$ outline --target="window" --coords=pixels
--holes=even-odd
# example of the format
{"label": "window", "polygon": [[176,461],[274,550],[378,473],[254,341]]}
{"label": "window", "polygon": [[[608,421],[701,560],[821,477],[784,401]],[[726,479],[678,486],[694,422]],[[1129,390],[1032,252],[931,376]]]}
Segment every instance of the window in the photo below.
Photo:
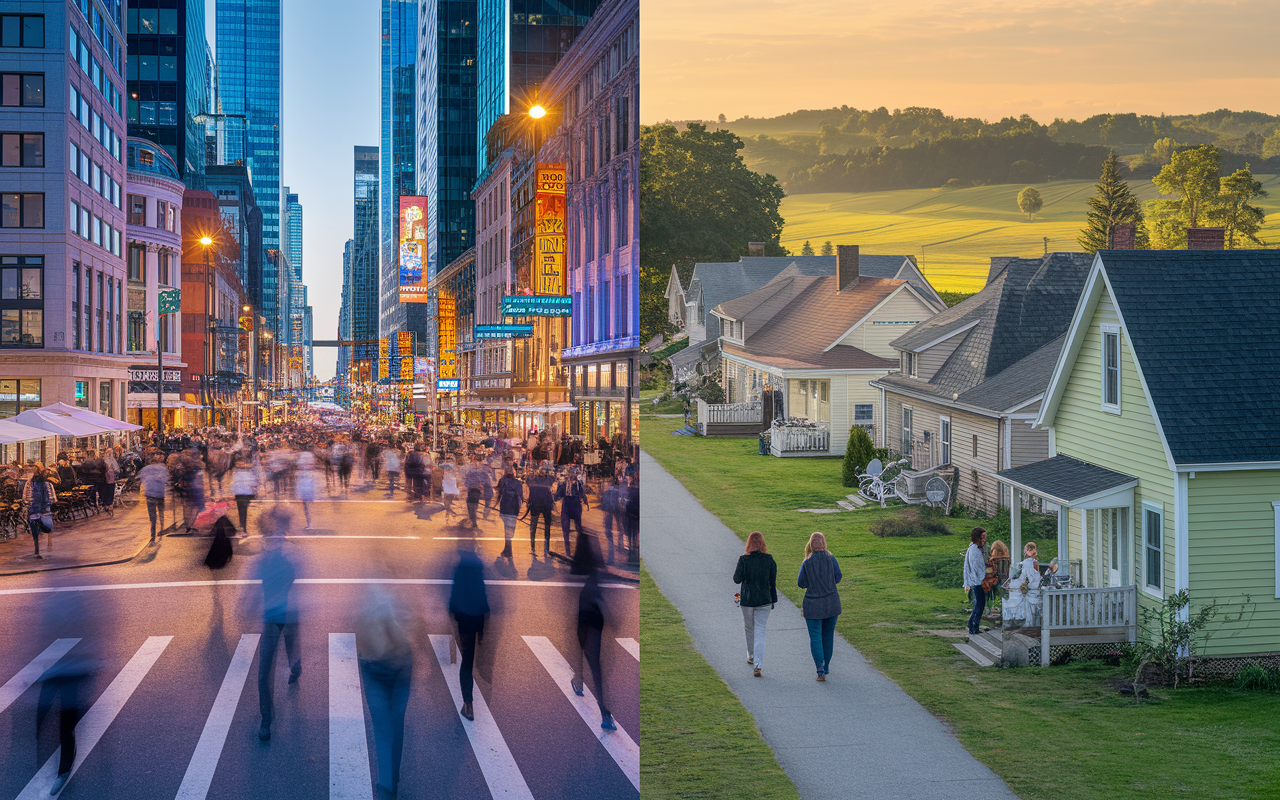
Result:
{"label": "window", "polygon": [[15,348],[42,347],[44,334],[43,325],[43,256],[0,256],[0,348]]}
{"label": "window", "polygon": [[168,250],[161,249],[158,253],[158,279],[159,283],[166,286],[170,286],[170,259],[171,255]]}
{"label": "window", "polygon": [[128,351],[142,351],[147,349],[145,314],[141,311],[128,311]]}
{"label": "window", "polygon": [[45,46],[44,23],[44,15],[7,15],[0,16],[0,47],[42,48]]}
{"label": "window", "polygon": [[43,209],[44,193],[13,194],[5,193],[0,196],[0,227],[7,228],[44,228],[44,216]]}
{"label": "window", "polygon": [[1120,336],[1119,327],[1115,325],[1102,325],[1102,410],[1112,413],[1120,413]]}
{"label": "window", "polygon": [[87,351],[93,350],[93,326],[92,319],[93,293],[92,270],[86,265],[84,271],[84,283],[85,297],[83,305],[84,333],[83,349]]}
{"label": "window", "polygon": [[95,312],[97,324],[97,352],[103,352],[106,350],[104,338],[104,296],[105,276],[103,272],[99,271],[96,276],[97,280],[97,293],[98,301],[95,308]]}
{"label": "window", "polygon": [[902,352],[901,369],[904,376],[911,377],[917,377],[915,353],[908,351]]}
{"label": "window", "polygon": [[7,106],[44,107],[44,75],[40,73],[1,73],[0,78],[0,105]]}
{"label": "window", "polygon": [[0,418],[8,418],[29,409],[41,407],[41,379],[31,379],[5,378],[0,380]]}
{"label": "window", "polygon": [[788,415],[795,418],[804,418],[811,422],[830,423],[830,382],[826,380],[798,380],[790,379],[788,383]]}
{"label": "window", "polygon": [[1145,591],[1159,595],[1163,593],[1163,544],[1164,540],[1163,521],[1163,509],[1161,505],[1143,502],[1144,578],[1143,582]]}
{"label": "window", "polygon": [[1276,594],[1276,598],[1280,600],[1280,501],[1272,501],[1273,508],[1275,539]]}
{"label": "window", "polygon": [[871,425],[874,421],[874,404],[855,404],[854,409],[854,423],[861,425]]}
{"label": "window", "polygon": [[911,408],[904,407],[902,410],[901,453],[905,456],[910,455],[912,442],[913,412]]}
{"label": "window", "polygon": [[5,133],[0,135],[0,165],[7,167],[44,167],[44,133]]}
{"label": "window", "polygon": [[89,385],[87,381],[76,381],[75,394],[75,403],[77,407],[89,408],[88,391]]}
{"label": "window", "polygon": [[950,417],[940,417],[940,422],[939,435],[941,464],[946,465],[951,463],[951,452],[952,440],[951,421]]}
{"label": "window", "polygon": [[165,201],[157,200],[156,205],[156,223],[155,227],[163,229],[165,225],[167,207],[167,203]]}
{"label": "window", "polygon": [[72,317],[72,347],[76,350],[81,349],[80,310],[81,298],[81,281],[80,266],[79,262],[73,262],[73,270]]}
{"label": "window", "polygon": [[977,459],[978,455],[978,435],[974,434],[972,437],[972,458]]}
{"label": "window", "polygon": [[145,261],[145,248],[140,245],[130,245],[127,270],[127,276],[129,281],[146,282]]}
{"label": "window", "polygon": [[112,393],[110,381],[101,381],[99,392],[99,413],[108,416],[112,415],[111,402]]}

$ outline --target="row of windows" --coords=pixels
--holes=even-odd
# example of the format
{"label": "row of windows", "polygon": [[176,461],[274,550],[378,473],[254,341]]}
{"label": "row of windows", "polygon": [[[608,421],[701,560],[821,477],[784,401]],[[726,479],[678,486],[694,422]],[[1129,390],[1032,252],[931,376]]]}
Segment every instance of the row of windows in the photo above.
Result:
{"label": "row of windows", "polygon": [[44,75],[40,73],[0,73],[0,106],[13,107],[43,107],[45,103],[45,96]]}
{"label": "row of windows", "polygon": [[90,159],[89,154],[71,141],[69,152],[70,171],[115,207],[121,208],[121,186],[105,168]]}
{"label": "row of windows", "polygon": [[[177,205],[163,200],[157,200],[155,206],[154,227],[177,233],[179,229],[179,209]],[[140,195],[129,195],[129,224],[143,226],[147,225],[146,203],[147,197]]]}
{"label": "row of windows", "polygon": [[131,34],[162,35],[178,35],[178,17],[176,9],[141,8],[143,9],[128,9],[127,14],[127,33]]}
{"label": "row of windows", "polygon": [[44,135],[40,133],[2,133],[0,137],[0,166],[7,167],[44,167]]}
{"label": "row of windows", "polygon": [[43,266],[44,260],[42,256],[2,256],[0,260],[0,347],[6,348],[25,347],[42,347],[44,342],[43,319]]}
{"label": "row of windows", "polygon": [[104,147],[115,158],[123,163],[121,156],[121,139],[111,127],[107,119],[101,116],[81,93],[72,84],[69,94],[71,113]]}
{"label": "row of windows", "polygon": [[41,48],[45,47],[44,15],[16,15],[5,14],[0,17],[0,47]]}
{"label": "row of windows", "polygon": [[102,12],[89,0],[75,0],[76,5],[81,11],[98,41],[110,56],[117,73],[119,73],[122,56],[114,34],[108,26],[109,22],[114,22],[118,30],[123,28],[121,0],[100,0],[106,11]]}
{"label": "row of windows", "polygon": [[123,321],[124,317],[123,282],[98,271],[95,275],[92,269],[86,265],[82,268],[78,262],[73,262],[72,321],[72,349],[111,353],[123,352]]}
{"label": "row of windows", "polygon": [[117,256],[122,256],[122,233],[96,215],[92,214],[90,208],[81,206],[74,201],[70,202],[70,231],[79,235]]}
{"label": "row of windows", "polygon": [[157,126],[176,127],[178,123],[177,114],[177,103],[173,101],[145,101],[129,100],[129,123],[151,126]]}
{"label": "row of windows", "polygon": [[[70,43],[71,53],[77,64],[106,101],[108,106],[114,109],[118,114],[122,115],[122,95],[105,71],[93,55],[85,38],[72,26],[70,30]],[[118,62],[116,68],[119,73]]]}

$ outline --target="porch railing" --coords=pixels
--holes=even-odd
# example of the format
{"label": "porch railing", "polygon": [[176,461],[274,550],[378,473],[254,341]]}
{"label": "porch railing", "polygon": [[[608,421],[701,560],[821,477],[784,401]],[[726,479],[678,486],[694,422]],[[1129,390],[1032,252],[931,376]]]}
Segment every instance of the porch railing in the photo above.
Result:
{"label": "porch railing", "polygon": [[722,423],[732,424],[763,423],[763,405],[759,402],[716,404],[709,404],[699,398],[698,403],[698,422],[711,424]]}
{"label": "porch railing", "polygon": [[[1135,586],[1123,587],[1056,589],[1044,587],[1041,635],[1041,666],[1048,666],[1050,659],[1051,632],[1079,631],[1081,640],[1098,641],[1136,642],[1137,630],[1137,603]],[[1072,636],[1056,636],[1060,644],[1073,642],[1063,640]]]}
{"label": "porch railing", "polygon": [[774,425],[771,429],[771,450],[775,453],[814,452],[827,453],[830,449],[830,429],[821,425],[791,425]]}

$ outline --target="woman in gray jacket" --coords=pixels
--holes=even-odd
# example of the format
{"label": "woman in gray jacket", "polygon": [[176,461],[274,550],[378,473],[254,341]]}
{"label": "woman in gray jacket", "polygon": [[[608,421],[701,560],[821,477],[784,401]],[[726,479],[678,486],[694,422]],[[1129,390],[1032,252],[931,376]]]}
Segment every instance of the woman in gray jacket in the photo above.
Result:
{"label": "woman in gray jacket", "polygon": [[762,668],[765,649],[765,627],[769,613],[777,602],[776,579],[777,566],[772,556],[768,554],[764,538],[761,532],[755,531],[749,535],[746,545],[746,553],[739,558],[733,579],[735,583],[743,585],[740,592],[740,606],[743,613],[747,647],[747,661],[754,667],[754,677],[762,677]]}
{"label": "woman in gray jacket", "polygon": [[810,639],[811,651],[817,671],[817,681],[825,681],[833,651],[835,625],[842,608],[836,585],[843,579],[837,560],[828,552],[825,535],[814,531],[805,547],[806,557],[801,566],[798,578],[798,587],[806,589],[802,605],[802,612],[807,624]]}

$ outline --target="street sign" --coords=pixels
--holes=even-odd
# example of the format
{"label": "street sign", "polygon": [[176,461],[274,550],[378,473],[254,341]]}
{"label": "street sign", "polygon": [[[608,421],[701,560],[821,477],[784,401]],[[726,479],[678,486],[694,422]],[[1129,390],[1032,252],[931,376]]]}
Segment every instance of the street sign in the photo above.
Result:
{"label": "street sign", "polygon": [[181,289],[174,288],[159,291],[159,313],[164,314],[181,312],[180,301]]}
{"label": "street sign", "polygon": [[500,325],[476,325],[474,329],[475,339],[503,339],[526,338],[533,336],[533,326],[527,324],[523,325],[517,324],[504,324]]}
{"label": "street sign", "polygon": [[501,299],[501,312],[503,316],[540,316],[563,317],[572,316],[572,296],[528,296],[518,295],[516,296],[506,296]]}
{"label": "street sign", "polygon": [[436,382],[436,387],[437,391],[455,391],[460,390],[460,379],[454,378],[439,378]]}

